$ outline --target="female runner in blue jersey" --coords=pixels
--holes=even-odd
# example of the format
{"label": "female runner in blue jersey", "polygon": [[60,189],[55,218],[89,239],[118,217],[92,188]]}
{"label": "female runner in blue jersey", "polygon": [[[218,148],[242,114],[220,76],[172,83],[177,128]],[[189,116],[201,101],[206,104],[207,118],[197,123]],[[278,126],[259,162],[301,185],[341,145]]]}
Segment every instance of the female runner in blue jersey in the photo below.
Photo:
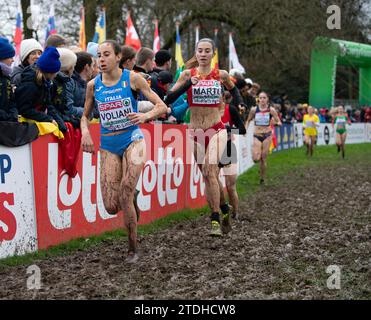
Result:
{"label": "female runner in blue jersey", "polygon": [[[124,213],[124,219],[129,239],[129,250],[126,262],[134,263],[138,260],[137,247],[137,218],[133,200],[137,183],[146,160],[146,147],[143,134],[138,126],[167,112],[167,107],[156,94],[152,91],[143,77],[131,71],[119,68],[121,56],[121,47],[114,41],[109,40],[100,44],[98,51],[98,59],[101,72],[97,77],[88,83],[84,114],[81,120],[82,140],[83,152],[94,153],[95,149],[89,130],[89,118],[94,106],[94,102],[97,103],[100,116],[101,135],[100,148],[101,157],[100,166],[101,170],[100,181],[104,205],[109,214],[117,214],[121,209]],[[151,102],[155,105],[153,110],[144,114],[138,113],[137,96],[140,92]]]}

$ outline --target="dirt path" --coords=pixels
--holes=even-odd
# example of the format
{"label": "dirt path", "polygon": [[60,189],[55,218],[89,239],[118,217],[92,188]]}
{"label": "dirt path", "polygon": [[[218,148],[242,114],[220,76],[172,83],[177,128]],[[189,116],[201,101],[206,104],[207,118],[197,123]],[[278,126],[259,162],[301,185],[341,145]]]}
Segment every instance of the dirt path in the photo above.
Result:
{"label": "dirt path", "polygon": [[[141,238],[141,261],[136,267],[123,263],[127,247],[126,239],[108,241],[102,245],[64,257],[35,262],[40,267],[42,275],[42,288],[36,295],[26,290],[27,266],[10,267],[0,271],[0,298],[5,299],[98,299],[287,299],[371,299],[371,171],[369,167],[356,167],[352,164],[344,162],[339,168],[308,169],[305,173],[295,171],[281,183],[279,187],[269,186],[262,189],[252,198],[241,201],[242,221],[234,224],[233,233],[222,239],[213,239],[208,236],[209,219],[205,216],[196,221],[179,224],[171,228]],[[329,290],[326,285],[327,278],[326,267],[337,264],[341,269],[341,290]]]}

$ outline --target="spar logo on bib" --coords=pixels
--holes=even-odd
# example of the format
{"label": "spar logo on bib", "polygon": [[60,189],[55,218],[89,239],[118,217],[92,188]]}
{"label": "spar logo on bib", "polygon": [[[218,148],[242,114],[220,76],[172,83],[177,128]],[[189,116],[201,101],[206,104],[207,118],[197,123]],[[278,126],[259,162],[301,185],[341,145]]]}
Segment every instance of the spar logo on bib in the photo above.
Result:
{"label": "spar logo on bib", "polygon": [[193,86],[192,89],[192,99],[194,104],[211,105],[215,105],[220,104],[220,98],[222,93],[221,89],[221,85],[219,81],[215,80],[200,80],[197,85]]}
{"label": "spar logo on bib", "polygon": [[128,115],[133,112],[132,102],[130,98],[122,99],[110,102],[101,103],[98,105],[100,113],[101,121],[102,126],[106,129],[112,131],[122,130],[127,128],[133,125],[131,121],[128,119]]}

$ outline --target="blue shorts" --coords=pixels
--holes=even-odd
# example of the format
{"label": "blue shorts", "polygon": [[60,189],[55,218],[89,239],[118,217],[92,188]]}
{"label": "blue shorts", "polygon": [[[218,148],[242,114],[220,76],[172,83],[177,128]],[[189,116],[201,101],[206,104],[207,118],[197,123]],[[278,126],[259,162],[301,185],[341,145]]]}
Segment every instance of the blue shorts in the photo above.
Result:
{"label": "blue shorts", "polygon": [[133,142],[143,139],[145,138],[141,130],[138,128],[136,129],[127,131],[117,135],[113,136],[101,136],[101,143],[100,147],[101,149],[117,155],[122,158],[125,152]]}

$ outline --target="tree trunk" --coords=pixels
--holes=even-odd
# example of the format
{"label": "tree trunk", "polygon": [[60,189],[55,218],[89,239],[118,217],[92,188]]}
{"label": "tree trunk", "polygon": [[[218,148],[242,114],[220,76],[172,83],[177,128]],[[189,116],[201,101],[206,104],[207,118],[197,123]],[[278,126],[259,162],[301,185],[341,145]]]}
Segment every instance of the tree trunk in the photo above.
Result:
{"label": "tree trunk", "polygon": [[[33,34],[32,26],[31,21],[31,0],[21,0],[22,13],[23,19],[23,27],[24,39],[27,39],[32,38]],[[30,28],[27,27],[29,26]]]}
{"label": "tree trunk", "polygon": [[107,32],[107,39],[109,39],[118,40],[117,33],[117,31],[122,25],[124,23],[122,17],[122,9],[123,3],[122,1],[112,0],[105,0],[104,2],[106,9]]}
{"label": "tree trunk", "polygon": [[87,42],[91,42],[94,36],[95,31],[95,27],[97,20],[97,16],[96,11],[98,3],[98,1],[96,0],[84,0],[83,3],[85,8],[86,24],[85,28],[86,30],[86,36]]}

